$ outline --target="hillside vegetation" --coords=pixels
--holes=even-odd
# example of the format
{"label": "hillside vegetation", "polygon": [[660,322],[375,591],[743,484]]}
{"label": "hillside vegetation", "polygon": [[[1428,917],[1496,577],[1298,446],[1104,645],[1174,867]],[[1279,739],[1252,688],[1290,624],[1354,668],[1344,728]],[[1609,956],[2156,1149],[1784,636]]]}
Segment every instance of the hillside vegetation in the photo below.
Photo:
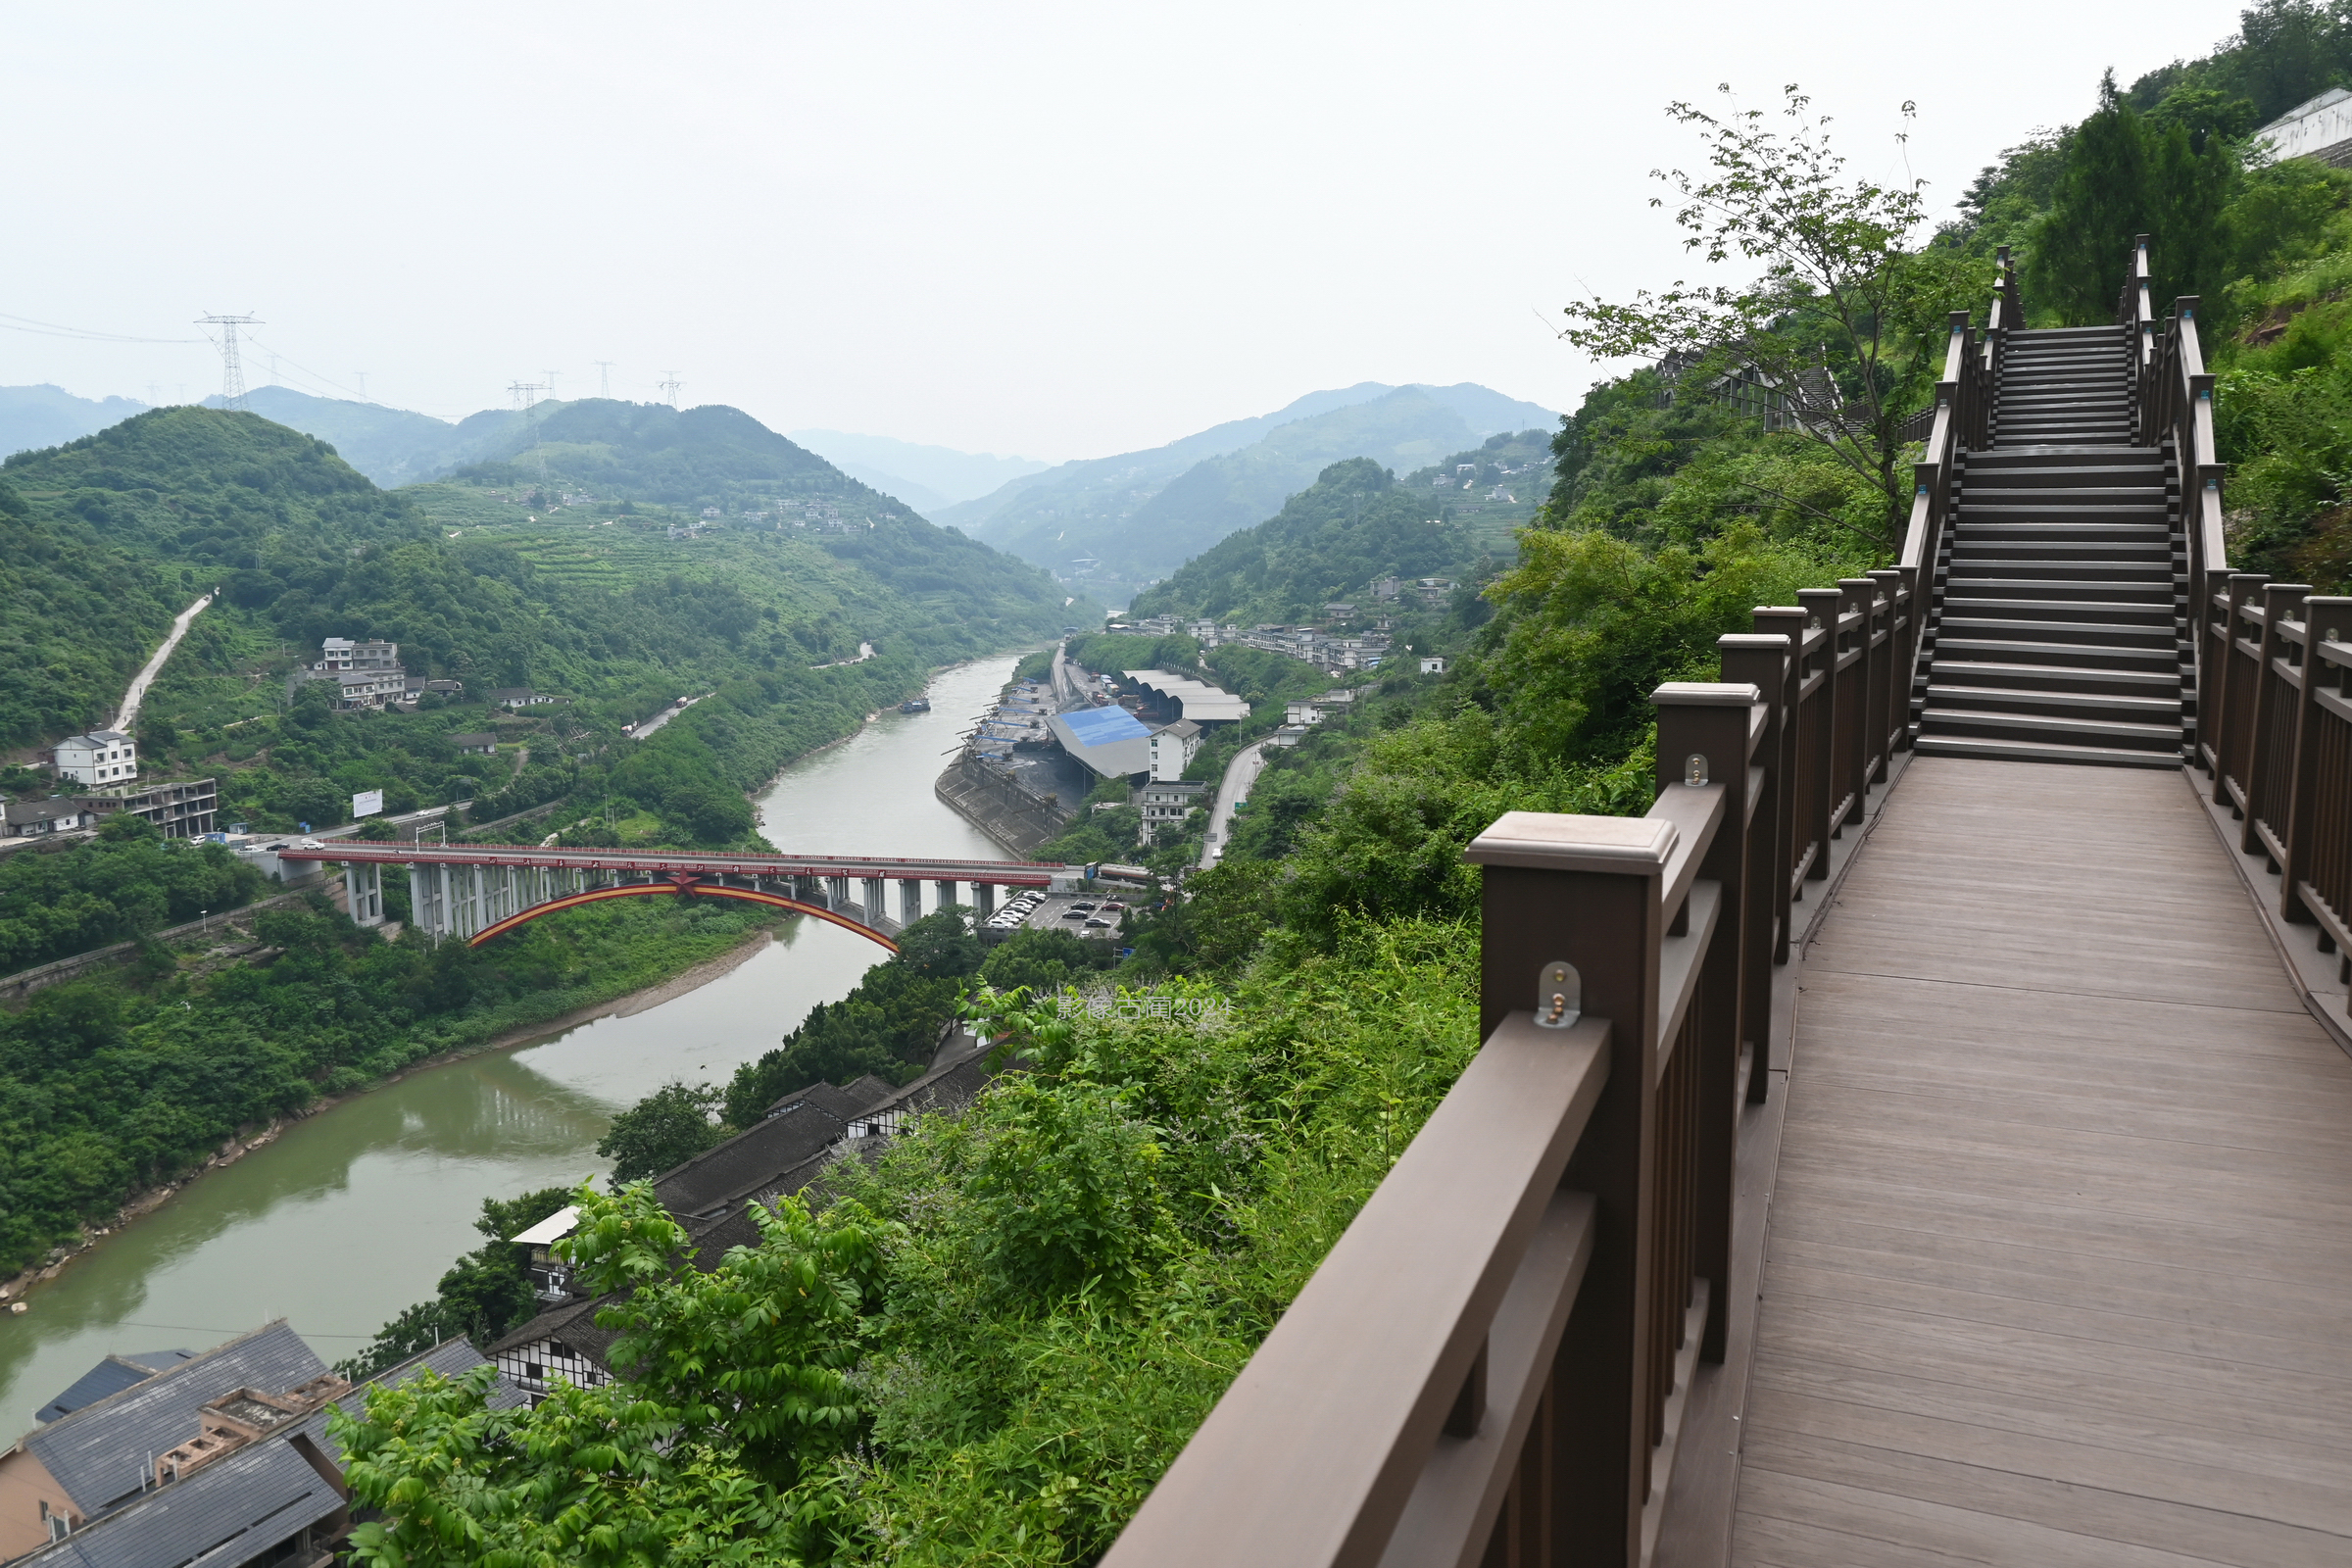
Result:
{"label": "hillside vegetation", "polygon": [[[995,495],[947,510],[941,515],[1114,602],[1234,531],[1264,519],[1332,462],[1359,455],[1406,471],[1478,442],[1487,431],[1549,421],[1544,411],[1475,385],[1392,387],[1369,382],[1342,391],[1314,394],[1263,418],[1231,422],[1155,450],[1069,465],[1017,480]],[[1094,558],[1100,564],[1080,568],[1082,558]]]}

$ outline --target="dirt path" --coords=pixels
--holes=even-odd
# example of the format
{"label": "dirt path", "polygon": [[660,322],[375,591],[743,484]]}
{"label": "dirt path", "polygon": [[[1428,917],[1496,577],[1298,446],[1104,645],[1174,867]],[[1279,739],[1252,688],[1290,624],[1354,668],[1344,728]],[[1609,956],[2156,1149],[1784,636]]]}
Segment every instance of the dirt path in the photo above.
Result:
{"label": "dirt path", "polygon": [[112,725],[117,730],[128,733],[135,721],[146,692],[189,628],[193,618],[213,602],[213,595],[208,594],[199,598],[176,617],[171,632],[160,648],[139,672],[125,692],[121,709]]}

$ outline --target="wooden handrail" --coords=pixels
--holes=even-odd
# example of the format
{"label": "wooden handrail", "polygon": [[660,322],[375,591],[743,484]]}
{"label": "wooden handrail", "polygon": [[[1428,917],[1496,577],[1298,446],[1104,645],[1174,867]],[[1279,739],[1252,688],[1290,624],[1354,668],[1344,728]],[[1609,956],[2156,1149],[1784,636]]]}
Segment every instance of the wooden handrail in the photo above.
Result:
{"label": "wooden handrail", "polygon": [[[1920,609],[1913,578],[1894,568],[1754,612],[1755,631],[1720,639],[1721,680],[1658,687],[1657,798],[1641,819],[1506,812],[1467,852],[1484,869],[1480,1052],[1103,1559],[1107,1566],[1602,1563],[1637,1568],[1658,1538],[1681,1447],[1682,1410],[1700,1369],[1729,1353],[1732,1219],[1741,1117],[1767,1095],[1773,967],[1792,953],[1792,906],[1828,872],[1831,841],[1855,823],[1902,733],[1901,679]],[[1567,1029],[1540,1025],[1546,974],[1562,961],[1575,969],[1583,1016]]]}

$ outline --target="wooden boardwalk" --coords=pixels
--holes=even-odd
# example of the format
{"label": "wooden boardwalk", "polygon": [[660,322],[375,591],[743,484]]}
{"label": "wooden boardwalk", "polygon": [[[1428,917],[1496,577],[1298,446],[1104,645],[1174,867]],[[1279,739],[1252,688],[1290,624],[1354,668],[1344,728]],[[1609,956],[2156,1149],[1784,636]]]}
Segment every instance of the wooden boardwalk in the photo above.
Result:
{"label": "wooden boardwalk", "polygon": [[1919,757],[1826,917],[1803,967],[1785,1133],[1774,1191],[1731,1560],[1798,1568],[1892,1564],[2135,1565],[2352,1564],[2352,1063],[2297,1002],[2265,928],[2189,786],[2179,773]]}

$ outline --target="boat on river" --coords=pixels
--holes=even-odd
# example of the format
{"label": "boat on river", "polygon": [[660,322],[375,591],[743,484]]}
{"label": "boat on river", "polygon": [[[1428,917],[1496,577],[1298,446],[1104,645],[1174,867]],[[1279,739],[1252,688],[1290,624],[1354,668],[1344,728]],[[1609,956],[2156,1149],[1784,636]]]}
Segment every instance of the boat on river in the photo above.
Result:
{"label": "boat on river", "polygon": [[899,710],[903,713],[917,713],[931,711],[931,703],[927,697],[915,697],[902,704]]}

